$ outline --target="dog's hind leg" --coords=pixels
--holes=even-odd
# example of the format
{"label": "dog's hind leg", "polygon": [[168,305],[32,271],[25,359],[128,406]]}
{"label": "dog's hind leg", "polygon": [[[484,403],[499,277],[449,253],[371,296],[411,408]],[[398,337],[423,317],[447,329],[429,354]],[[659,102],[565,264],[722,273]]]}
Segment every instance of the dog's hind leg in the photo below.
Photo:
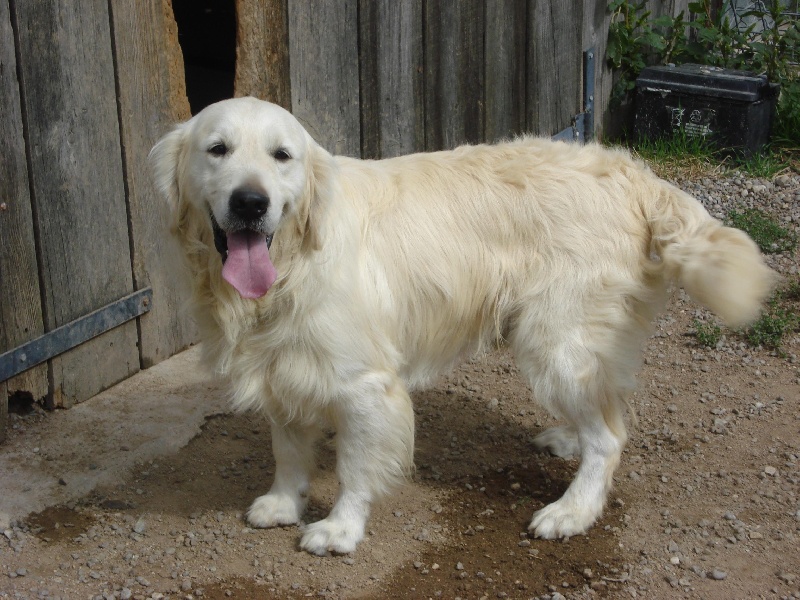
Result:
{"label": "dog's hind leg", "polygon": [[333,508],[326,518],[307,526],[301,540],[301,548],[315,554],[324,555],[330,552],[341,553],[352,553],[363,538],[372,502],[386,493],[409,474],[413,460],[414,424],[413,407],[403,383],[393,375],[374,374],[363,377],[350,397],[342,400],[334,408],[333,420],[336,428],[337,470],[340,486]]}
{"label": "dog's hind leg", "polygon": [[547,538],[566,537],[583,533],[599,518],[612,485],[613,474],[619,462],[626,438],[624,424],[619,411],[603,411],[588,405],[584,410],[566,416],[575,429],[580,453],[580,465],[573,481],[560,499],[546,506],[534,514],[528,529],[538,537]]}
{"label": "dog's hind leg", "polygon": [[[619,379],[612,369],[627,369],[626,365],[607,362],[593,351],[586,339],[597,339],[598,331],[587,332],[578,319],[572,318],[573,327],[548,328],[545,324],[535,323],[524,331],[536,331],[535,340],[519,337],[512,340],[519,366],[529,377],[534,397],[552,412],[567,421],[567,426],[546,431],[536,438],[535,445],[546,447],[563,456],[580,455],[580,464],[575,478],[560,499],[535,513],[529,527],[536,536],[547,538],[565,537],[584,533],[601,514],[626,440],[623,412],[625,408],[624,393],[617,383]],[[561,324],[571,321],[559,320]],[[609,337],[615,332],[607,331]]]}
{"label": "dog's hind leg", "polygon": [[248,522],[255,527],[271,527],[298,523],[306,507],[310,478],[314,465],[314,443],[319,434],[318,428],[290,423],[285,425],[273,424],[271,428],[273,453],[276,463],[276,472],[273,484],[268,493],[256,499],[252,505],[247,515]]}

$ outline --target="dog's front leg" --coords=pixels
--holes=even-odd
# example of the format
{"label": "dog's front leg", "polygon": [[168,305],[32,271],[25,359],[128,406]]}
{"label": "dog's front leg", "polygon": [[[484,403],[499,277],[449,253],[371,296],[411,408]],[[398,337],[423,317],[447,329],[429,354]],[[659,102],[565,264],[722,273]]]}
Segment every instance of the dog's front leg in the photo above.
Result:
{"label": "dog's front leg", "polygon": [[273,452],[276,464],[276,472],[274,482],[268,493],[256,499],[248,512],[247,521],[255,527],[270,527],[294,524],[299,522],[306,507],[310,478],[314,465],[314,443],[320,433],[316,427],[304,426],[292,423],[282,425],[273,423],[271,428]]}
{"label": "dog's front leg", "polygon": [[409,397],[402,383],[393,375],[370,375],[362,379],[356,387],[355,393],[339,401],[334,410],[334,417],[336,429],[337,471],[340,487],[334,506],[326,518],[307,526],[301,540],[301,547],[314,554],[325,555],[330,552],[341,553],[352,553],[363,538],[372,502],[385,493],[408,474],[412,466],[414,437],[413,411]]}

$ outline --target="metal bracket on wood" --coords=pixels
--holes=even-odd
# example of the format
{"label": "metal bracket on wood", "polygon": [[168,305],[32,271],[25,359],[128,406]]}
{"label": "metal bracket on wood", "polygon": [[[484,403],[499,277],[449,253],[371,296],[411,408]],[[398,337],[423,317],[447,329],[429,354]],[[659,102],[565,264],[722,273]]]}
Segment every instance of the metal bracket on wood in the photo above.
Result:
{"label": "metal bracket on wood", "polygon": [[594,123],[595,65],[595,53],[593,47],[583,53],[583,102],[584,112],[580,113],[574,117],[573,124],[553,136],[553,141],[561,141],[582,143],[589,140],[593,137]]}
{"label": "metal bracket on wood", "polygon": [[0,354],[0,383],[81,344],[101,334],[149,311],[152,303],[152,289],[148,287],[138,291],[104,307],[77,319],[7,352]]}

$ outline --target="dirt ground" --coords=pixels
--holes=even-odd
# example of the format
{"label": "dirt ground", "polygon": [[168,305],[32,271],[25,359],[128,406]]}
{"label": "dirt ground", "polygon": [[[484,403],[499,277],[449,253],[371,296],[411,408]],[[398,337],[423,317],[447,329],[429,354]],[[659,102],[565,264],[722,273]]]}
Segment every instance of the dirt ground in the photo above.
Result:
{"label": "dirt ground", "polygon": [[[535,406],[509,355],[502,350],[465,364],[429,391],[416,395],[418,438],[415,479],[376,508],[368,537],[353,556],[320,558],[297,551],[298,529],[251,530],[241,517],[252,499],[267,490],[273,470],[266,424],[252,415],[213,414],[185,447],[140,462],[116,485],[101,485],[75,501],[51,507],[7,526],[0,540],[0,598],[296,598],[316,596],[335,598],[527,598],[540,597],[757,598],[800,597],[800,472],[800,416],[796,336],[785,347],[786,356],[743,348],[733,339],[719,351],[700,348],[692,335],[691,320],[699,311],[678,293],[647,345],[640,386],[632,402],[638,415],[605,516],[588,534],[563,541],[529,540],[525,532],[532,512],[564,492],[577,463],[536,453],[530,440],[553,421]],[[39,453],[37,432],[52,416],[37,410],[15,418],[8,445],[34,456]],[[320,448],[320,472],[307,519],[320,518],[331,505],[334,491],[330,448]],[[53,474],[78,457],[49,457]],[[86,446],[84,459],[91,460],[94,450]],[[109,441],[124,449],[125,438]],[[223,395],[209,384],[210,395]]]}
{"label": "dirt ground", "polygon": [[[691,320],[709,316],[677,291],[644,349],[645,362],[632,404],[637,416],[604,517],[585,535],[561,541],[530,540],[525,532],[532,513],[564,492],[578,463],[535,452],[532,437],[556,422],[535,405],[509,354],[502,349],[464,364],[430,390],[415,395],[417,427],[416,473],[412,481],[377,506],[369,524],[369,534],[354,555],[320,558],[298,551],[298,528],[249,529],[242,516],[253,499],[267,490],[274,470],[267,424],[256,416],[227,413],[223,391],[210,382],[174,383],[193,369],[193,357],[180,356],[143,373],[94,400],[60,414],[38,410],[15,415],[0,456],[0,598],[128,599],[383,598],[734,598],[800,598],[800,370],[797,361],[800,336],[789,337],[781,353],[749,348],[730,331],[714,350],[697,344]],[[330,440],[320,448],[320,467],[306,519],[317,520],[331,507],[335,488]],[[113,423],[98,420],[113,404],[121,417]]]}

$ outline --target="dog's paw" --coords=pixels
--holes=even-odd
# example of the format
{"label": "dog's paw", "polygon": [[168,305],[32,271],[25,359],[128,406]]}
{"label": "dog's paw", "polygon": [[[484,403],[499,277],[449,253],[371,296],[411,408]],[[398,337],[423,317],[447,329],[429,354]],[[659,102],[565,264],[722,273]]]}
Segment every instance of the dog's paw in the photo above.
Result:
{"label": "dog's paw", "polygon": [[536,436],[533,441],[534,445],[540,450],[547,451],[556,456],[567,459],[572,458],[577,458],[580,454],[580,443],[575,429],[567,426],[561,426],[548,429]]}
{"label": "dog's paw", "polygon": [[330,553],[345,554],[352,553],[364,536],[364,524],[329,517],[306,526],[303,533],[300,544],[301,548],[313,554],[324,556]]}
{"label": "dog's paw", "polygon": [[573,505],[569,505],[562,499],[546,506],[534,514],[528,530],[534,533],[536,537],[547,539],[553,539],[583,534],[593,525],[600,513],[577,508]]}
{"label": "dog's paw", "polygon": [[300,521],[305,506],[302,498],[294,498],[288,494],[269,493],[259,497],[255,500],[248,512],[247,517],[248,523],[254,527],[264,528],[296,524]]}

